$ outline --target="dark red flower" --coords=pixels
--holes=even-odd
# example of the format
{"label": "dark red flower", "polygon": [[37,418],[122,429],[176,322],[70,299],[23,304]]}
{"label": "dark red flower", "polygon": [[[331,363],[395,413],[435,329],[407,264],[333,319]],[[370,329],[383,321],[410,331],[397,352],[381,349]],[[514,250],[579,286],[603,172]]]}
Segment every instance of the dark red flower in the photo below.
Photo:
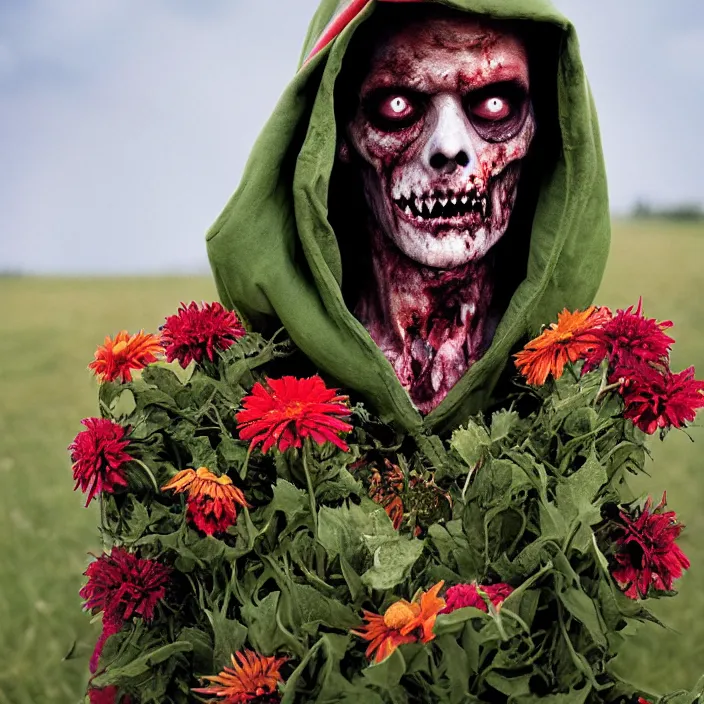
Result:
{"label": "dark red flower", "polygon": [[113,548],[110,554],[104,554],[91,563],[85,573],[89,580],[79,593],[85,601],[84,607],[94,613],[103,612],[103,630],[94,650],[90,664],[91,672],[96,672],[104,644],[108,638],[119,631],[123,622],[135,616],[141,617],[147,622],[153,618],[157,603],[164,598],[171,569],[156,561],[140,558],[122,548]]}
{"label": "dark red flower", "polygon": [[642,312],[642,298],[636,309],[632,306],[625,310],[620,310],[608,321],[593,331],[597,344],[587,356],[583,371],[585,373],[597,367],[604,359],[608,359],[610,368],[637,366],[641,364],[663,364],[667,359],[674,340],[663,332],[673,326],[671,321],[658,322],[654,319],[645,318]]}
{"label": "dark red flower", "polygon": [[94,674],[97,670],[99,665],[99,661],[105,644],[110,637],[121,630],[122,622],[116,618],[107,618],[104,614],[103,618],[101,634],[94,648],[89,664],[90,672]]}
{"label": "dark red flower", "polygon": [[79,433],[69,447],[73,464],[73,476],[76,481],[74,490],[80,487],[83,492],[87,494],[86,507],[99,492],[114,493],[116,488],[128,486],[124,465],[134,459],[124,451],[130,441],[124,438],[126,429],[110,420],[99,418],[87,418],[80,422],[88,429]]}
{"label": "dark red flower", "polygon": [[621,389],[625,405],[624,416],[630,420],[645,433],[653,435],[658,429],[679,428],[694,420],[698,410],[704,406],[704,381],[695,380],[693,367],[677,373],[642,364],[637,367],[615,370],[613,377],[625,379]]}
{"label": "dark red flower", "polygon": [[651,510],[653,500],[649,498],[643,508],[631,514],[622,511],[620,515],[623,524],[618,528],[615,539],[618,550],[614,557],[618,565],[612,572],[614,578],[630,599],[645,598],[651,588],[658,591],[672,591],[674,580],[680,578],[685,570],[690,567],[690,562],[676,543],[684,526],[678,523],[675,512],[662,510],[666,507],[666,494],[656,508]]}
{"label": "dark red flower", "polygon": [[165,595],[170,576],[170,568],[154,560],[140,558],[122,548],[113,548],[110,554],[104,554],[91,563],[85,573],[89,580],[80,591],[80,596],[85,599],[85,608],[93,613],[104,612],[104,622],[121,622],[137,616],[149,621],[153,618],[156,605]]}
{"label": "dark red flower", "polygon": [[448,588],[445,597],[447,604],[442,613],[450,613],[461,608],[474,607],[488,614],[487,598],[498,610],[504,600],[515,590],[508,584],[503,583],[492,585],[479,585],[474,584],[461,584]]}
{"label": "dark red flower", "polygon": [[251,508],[242,492],[227,475],[217,476],[202,466],[199,470],[187,469],[177,473],[161,490],[173,490],[177,493],[188,493],[187,506],[187,519],[208,536],[226,532],[228,528],[237,522],[237,506]]}
{"label": "dark red flower", "polygon": [[339,418],[349,416],[351,412],[348,403],[348,397],[339,395],[335,389],[328,389],[321,378],[317,375],[307,379],[286,376],[278,380],[268,379],[265,386],[257,381],[251,394],[243,399],[244,409],[237,413],[240,439],[251,440],[250,450],[262,442],[262,452],[266,453],[275,444],[281,452],[291,447],[300,448],[304,437],[309,437],[320,446],[329,441],[345,452],[349,449],[339,435],[351,431],[353,427]]}
{"label": "dark red flower", "polygon": [[121,697],[118,703],[117,696],[119,691],[117,687],[113,686],[99,689],[95,688],[90,688],[88,691],[90,704],[130,704],[131,700],[130,697],[126,696]]}
{"label": "dark red flower", "polygon": [[219,302],[203,304],[200,308],[196,302],[191,302],[187,307],[183,302],[176,315],[168,316],[160,334],[168,362],[177,360],[184,369],[194,360],[200,364],[206,356],[212,363],[216,350],[225,350],[232,346],[237,340],[245,336],[246,332],[236,313],[226,310]]}

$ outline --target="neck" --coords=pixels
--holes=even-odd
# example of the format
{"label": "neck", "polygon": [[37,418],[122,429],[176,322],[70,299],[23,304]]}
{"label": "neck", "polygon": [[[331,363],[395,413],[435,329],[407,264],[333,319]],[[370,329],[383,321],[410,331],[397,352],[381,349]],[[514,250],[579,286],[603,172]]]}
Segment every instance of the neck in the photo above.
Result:
{"label": "neck", "polygon": [[392,365],[400,381],[422,413],[428,413],[435,408],[473,363],[481,357],[494,331],[489,312],[493,291],[492,267],[488,258],[449,270],[424,267],[405,256],[376,226],[371,232],[372,276],[360,296],[355,313]]}

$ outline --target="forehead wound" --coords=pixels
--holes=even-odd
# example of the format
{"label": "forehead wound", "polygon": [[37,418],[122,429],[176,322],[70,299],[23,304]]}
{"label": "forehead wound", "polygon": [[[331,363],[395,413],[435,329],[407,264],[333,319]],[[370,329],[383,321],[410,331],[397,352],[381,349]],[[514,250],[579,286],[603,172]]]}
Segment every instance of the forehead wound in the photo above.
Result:
{"label": "forehead wound", "polygon": [[515,63],[520,70],[527,61],[527,54],[522,40],[512,33],[500,31],[474,20],[436,20],[410,24],[377,40],[373,50],[368,78],[379,79],[383,82],[385,73],[390,80],[397,75],[418,76],[419,64],[424,65],[423,70],[430,73],[443,72],[449,67],[457,68],[458,62],[470,62],[476,66],[483,64],[487,69]]}

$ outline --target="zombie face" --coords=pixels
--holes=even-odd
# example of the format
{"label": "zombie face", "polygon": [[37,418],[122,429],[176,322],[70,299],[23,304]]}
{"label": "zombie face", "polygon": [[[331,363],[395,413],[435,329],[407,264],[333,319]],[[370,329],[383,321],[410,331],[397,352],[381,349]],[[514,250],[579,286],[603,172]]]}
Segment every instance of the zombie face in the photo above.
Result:
{"label": "zombie face", "polygon": [[366,201],[377,225],[404,255],[423,266],[448,269],[481,259],[505,233],[516,196],[521,163],[533,139],[535,127],[530,95],[527,49],[517,36],[468,16],[455,15],[438,9],[377,40],[372,50],[370,68],[361,85],[359,107],[347,126],[342,158],[351,158],[349,150],[355,152],[361,168]]}
{"label": "zombie face", "polygon": [[348,110],[338,155],[354,182],[361,183],[366,204],[372,277],[363,281],[353,310],[392,365],[420,412],[431,412],[490,344],[501,312],[494,307],[495,275],[494,256],[486,256],[507,230],[517,194],[521,166],[535,134],[535,120],[531,101],[527,49],[519,37],[498,23],[490,23],[434,5],[419,5],[411,17],[405,9],[403,24],[393,20],[377,25],[395,29],[358,43],[360,50],[351,66],[358,66],[369,56],[367,73],[358,77],[359,99]]}

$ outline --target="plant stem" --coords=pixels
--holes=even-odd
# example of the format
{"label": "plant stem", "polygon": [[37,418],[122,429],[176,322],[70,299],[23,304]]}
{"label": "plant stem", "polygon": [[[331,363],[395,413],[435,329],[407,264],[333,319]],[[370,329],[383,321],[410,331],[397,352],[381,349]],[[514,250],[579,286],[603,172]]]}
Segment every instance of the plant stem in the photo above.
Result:
{"label": "plant stem", "polygon": [[132,460],[142,467],[150,479],[158,495],[161,491],[159,486],[154,475],[150,469],[145,463],[138,459],[134,458]]}
{"label": "plant stem", "polygon": [[462,490],[462,499],[465,500],[468,489],[472,478],[477,471],[480,467],[482,463],[481,459],[475,466],[469,470],[464,486]]}
{"label": "plant stem", "polygon": [[314,528],[314,534],[317,541],[318,535],[318,525],[317,508],[313,484],[308,465],[309,442],[308,438],[305,438],[302,454],[303,465],[309,496],[310,507],[312,515]]}

